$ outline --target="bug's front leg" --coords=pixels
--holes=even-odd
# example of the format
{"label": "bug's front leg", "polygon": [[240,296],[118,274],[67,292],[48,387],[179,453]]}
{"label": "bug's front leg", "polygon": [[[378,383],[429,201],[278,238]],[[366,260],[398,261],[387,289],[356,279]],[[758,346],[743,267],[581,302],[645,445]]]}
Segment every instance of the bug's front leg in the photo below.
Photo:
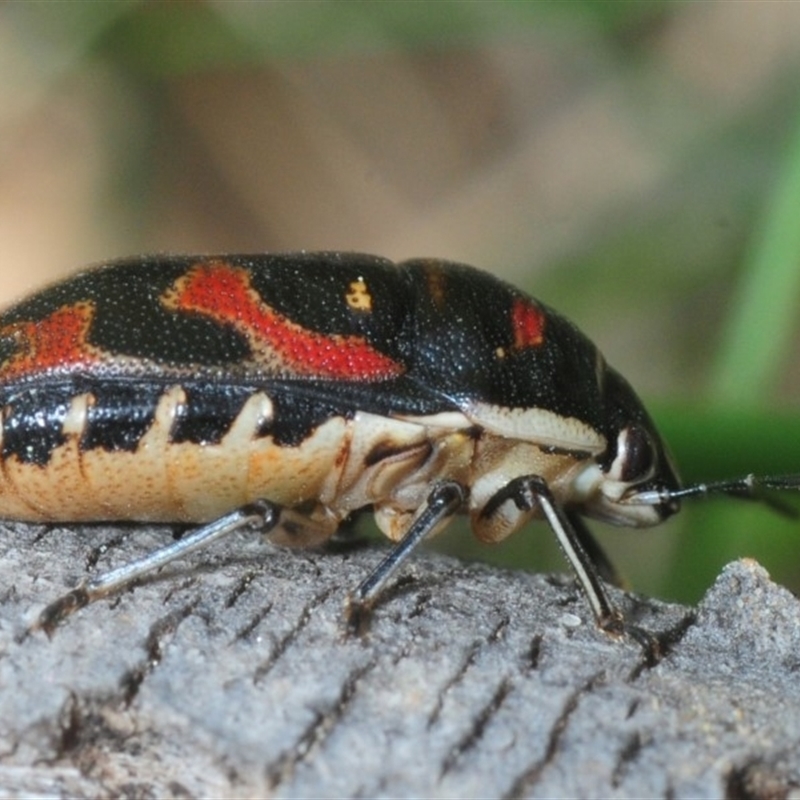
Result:
{"label": "bug's front leg", "polygon": [[330,536],[335,531],[335,520],[316,521],[269,501],[259,500],[246,505],[212,522],[197,528],[182,538],[150,553],[141,558],[94,578],[82,581],[79,585],[47,606],[28,630],[42,629],[49,633],[69,615],[95,601],[120,591],[145,576],[154,572],[169,563],[244,527],[250,526],[257,527],[262,534],[271,538],[281,535],[282,544],[317,542]]}
{"label": "bug's front leg", "polygon": [[[602,573],[616,574],[607,558],[585,526],[576,529],[568,512],[563,509],[555,499],[546,481],[536,474],[514,478],[494,495],[481,512],[483,516],[492,516],[505,502],[513,502],[520,511],[530,512],[541,509],[567,559],[575,572],[595,617],[598,627],[612,636],[628,635],[641,644],[649,661],[658,661],[661,648],[657,638],[646,631],[626,623],[620,610],[613,605],[600,577]],[[600,558],[600,564],[595,563],[593,556]]]}
{"label": "bug's front leg", "polygon": [[582,517],[574,511],[565,510],[567,517],[576,535],[586,554],[602,580],[618,588],[627,589],[626,582],[586,524]]}
{"label": "bug's front leg", "polygon": [[363,633],[368,624],[371,610],[376,600],[388,581],[406,559],[421,542],[442,529],[463,506],[467,497],[467,489],[456,481],[446,481],[436,485],[432,490],[403,537],[374,570],[347,598],[346,611],[346,625],[350,633]]}

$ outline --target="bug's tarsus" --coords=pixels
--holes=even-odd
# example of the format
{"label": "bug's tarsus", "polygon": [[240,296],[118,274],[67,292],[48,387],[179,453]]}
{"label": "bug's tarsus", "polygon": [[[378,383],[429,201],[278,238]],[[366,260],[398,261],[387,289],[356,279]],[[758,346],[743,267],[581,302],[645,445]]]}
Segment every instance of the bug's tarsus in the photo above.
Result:
{"label": "bug's tarsus", "polygon": [[456,481],[446,481],[438,484],[431,490],[424,504],[403,538],[347,598],[345,610],[345,621],[347,633],[358,635],[364,634],[368,626],[371,610],[378,596],[400,566],[421,542],[441,529],[463,505],[467,496],[467,489]]}
{"label": "bug's tarsus", "polygon": [[662,634],[651,632],[637,625],[629,623],[619,609],[613,606],[610,615],[596,620],[599,629],[609,636],[615,639],[629,638],[640,647],[642,652],[642,662],[641,666],[649,669],[657,665],[665,656],[669,649],[669,643]]}
{"label": "bug's tarsus", "polygon": [[653,667],[661,661],[665,654],[665,650],[658,635],[636,625],[627,623],[621,616],[615,621],[612,629],[604,628],[606,632],[619,637],[626,636],[634,641],[641,647],[644,665],[648,668]]}
{"label": "bug's tarsus", "polygon": [[366,635],[370,626],[372,614],[372,605],[354,600],[352,593],[347,596],[345,603],[345,635],[349,637],[361,637]]}
{"label": "bug's tarsus", "polygon": [[93,600],[87,590],[87,582],[84,581],[73,589],[48,605],[40,614],[34,624],[30,626],[30,630],[42,629],[49,637],[61,621],[71,614],[88,605]]}
{"label": "bug's tarsus", "polygon": [[573,569],[594,613],[596,624],[605,633],[615,638],[629,637],[641,647],[645,666],[654,667],[664,656],[666,649],[658,636],[638,626],[627,622],[622,612],[611,601],[602,580],[620,586],[622,582],[616,570],[581,518],[575,513],[565,510],[558,504],[545,480],[538,476],[532,475],[519,477],[511,481],[492,499],[491,504],[495,509],[507,501],[513,501],[521,510],[532,511],[538,506],[542,510],[566,557]]}

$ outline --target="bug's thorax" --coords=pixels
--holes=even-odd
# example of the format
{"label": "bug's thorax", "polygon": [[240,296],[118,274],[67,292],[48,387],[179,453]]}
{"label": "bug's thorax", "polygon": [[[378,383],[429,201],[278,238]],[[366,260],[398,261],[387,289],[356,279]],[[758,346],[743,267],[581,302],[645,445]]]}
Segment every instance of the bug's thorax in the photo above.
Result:
{"label": "bug's thorax", "polygon": [[515,478],[532,474],[541,475],[547,482],[558,501],[565,505],[572,502],[573,488],[577,476],[592,459],[588,452],[573,452],[558,450],[548,446],[522,441],[510,441],[504,437],[484,433],[476,448],[472,485],[469,502],[471,526],[477,538],[485,542],[497,542],[512,534],[533,517],[542,516],[539,511],[521,511],[511,500],[492,509],[492,514],[487,513],[487,509],[496,495]]}
{"label": "bug's thorax", "polygon": [[[357,505],[368,501],[373,505],[378,526],[390,539],[402,539],[432,483],[453,480],[471,488],[463,511],[469,514],[472,530],[479,539],[486,542],[500,541],[518,529],[539,512],[521,512],[510,502],[486,515],[485,509],[497,492],[515,478],[534,472],[545,477],[557,498],[566,504],[572,503],[577,476],[592,462],[591,453],[584,451],[565,451],[537,443],[510,439],[478,428],[464,416],[459,423],[456,415],[450,414],[410,423],[418,427],[419,444],[409,437],[405,448],[395,446],[393,453],[382,441],[376,442],[372,454],[383,448],[385,455],[381,461],[368,466],[369,458],[361,462],[360,479],[352,484],[342,481],[340,486],[345,487],[338,500]],[[376,425],[394,433],[397,445],[404,423],[385,420]],[[352,449],[350,455],[355,467],[359,462],[359,454]]]}

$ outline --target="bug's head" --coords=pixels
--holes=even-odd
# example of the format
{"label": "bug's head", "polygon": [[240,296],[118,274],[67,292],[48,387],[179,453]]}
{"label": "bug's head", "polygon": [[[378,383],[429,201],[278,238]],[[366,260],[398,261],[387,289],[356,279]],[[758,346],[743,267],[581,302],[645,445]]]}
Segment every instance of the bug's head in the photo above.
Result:
{"label": "bug's head", "polygon": [[680,499],[720,494],[762,502],[778,512],[794,518],[799,516],[796,506],[786,502],[774,493],[789,490],[800,491],[800,474],[769,476],[748,475],[736,478],[682,486],[668,451],[654,424],[628,383],[613,370],[606,367],[602,382],[607,424],[606,437],[609,446],[578,478],[575,486],[582,509],[588,515],[614,524],[641,527],[656,524],[680,509]]}
{"label": "bug's head", "polygon": [[680,480],[664,443],[643,405],[626,381],[612,369],[606,368],[603,379],[607,448],[580,477],[578,483],[579,494],[583,497],[582,508],[590,516],[615,524],[635,527],[653,525],[678,511],[680,505],[676,495],[680,488]]}

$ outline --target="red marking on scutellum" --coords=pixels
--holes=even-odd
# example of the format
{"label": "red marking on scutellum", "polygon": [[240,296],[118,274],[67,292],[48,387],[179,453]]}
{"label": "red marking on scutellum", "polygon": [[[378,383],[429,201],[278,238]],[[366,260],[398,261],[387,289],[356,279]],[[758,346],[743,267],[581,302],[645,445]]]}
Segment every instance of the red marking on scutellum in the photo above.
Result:
{"label": "red marking on scutellum", "polygon": [[541,345],[544,340],[545,316],[544,312],[529,300],[522,298],[515,298],[512,305],[511,318],[514,337],[514,347],[519,349],[527,347],[533,347]]}
{"label": "red marking on scutellum", "polygon": [[396,376],[402,372],[402,366],[373,347],[362,337],[349,335],[328,335],[306,329],[276,311],[266,303],[252,286],[247,270],[219,260],[196,264],[165,294],[163,301],[168,308],[204,314],[218,322],[232,326],[247,336],[256,357],[284,368],[293,374],[350,380],[372,380]]}
{"label": "red marking on scutellum", "polygon": [[0,380],[12,380],[47,371],[68,370],[97,363],[102,360],[100,354],[88,344],[87,337],[94,313],[94,306],[87,301],[70,306],[64,306],[43,319],[36,321],[25,321],[8,325],[0,329],[0,337],[12,340],[16,345],[16,350],[6,362],[0,366]]}

